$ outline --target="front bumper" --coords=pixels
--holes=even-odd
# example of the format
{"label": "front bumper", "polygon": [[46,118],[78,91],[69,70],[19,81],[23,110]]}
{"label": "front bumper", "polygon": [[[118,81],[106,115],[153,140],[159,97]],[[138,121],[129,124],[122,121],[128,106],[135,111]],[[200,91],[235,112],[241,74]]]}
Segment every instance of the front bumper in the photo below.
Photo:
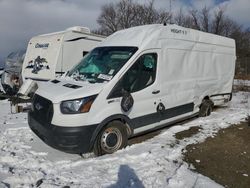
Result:
{"label": "front bumper", "polygon": [[93,125],[76,127],[64,127],[58,126],[51,124],[47,125],[49,124],[44,125],[44,124],[36,120],[32,111],[28,113],[28,122],[31,129],[37,136],[47,144],[52,147],[59,150],[70,153],[74,153],[77,154],[90,152],[92,148],[91,147],[93,143],[91,143],[91,139],[93,134],[97,127],[97,125]]}

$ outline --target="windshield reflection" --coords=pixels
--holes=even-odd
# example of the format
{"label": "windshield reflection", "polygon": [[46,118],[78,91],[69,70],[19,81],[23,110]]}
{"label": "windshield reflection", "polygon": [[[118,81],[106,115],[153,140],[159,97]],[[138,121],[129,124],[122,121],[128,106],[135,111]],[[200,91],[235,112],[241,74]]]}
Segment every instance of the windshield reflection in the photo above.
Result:
{"label": "windshield reflection", "polygon": [[92,83],[99,82],[110,81],[115,75],[138,49],[137,47],[98,47],[93,50],[83,58],[79,64],[69,72],[67,76],[68,76],[76,80],[88,81]]}

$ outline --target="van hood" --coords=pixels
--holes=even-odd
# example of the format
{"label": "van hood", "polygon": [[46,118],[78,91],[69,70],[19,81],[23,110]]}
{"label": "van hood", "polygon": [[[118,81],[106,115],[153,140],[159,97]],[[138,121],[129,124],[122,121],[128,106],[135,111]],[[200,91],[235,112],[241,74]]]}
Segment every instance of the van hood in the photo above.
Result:
{"label": "van hood", "polygon": [[90,83],[87,81],[77,81],[64,79],[60,78],[62,79],[57,79],[46,82],[42,82],[38,83],[38,89],[35,94],[37,94],[52,101],[54,103],[59,103],[62,101],[76,99],[85,97],[98,94],[103,88],[107,83],[108,82],[100,83]]}

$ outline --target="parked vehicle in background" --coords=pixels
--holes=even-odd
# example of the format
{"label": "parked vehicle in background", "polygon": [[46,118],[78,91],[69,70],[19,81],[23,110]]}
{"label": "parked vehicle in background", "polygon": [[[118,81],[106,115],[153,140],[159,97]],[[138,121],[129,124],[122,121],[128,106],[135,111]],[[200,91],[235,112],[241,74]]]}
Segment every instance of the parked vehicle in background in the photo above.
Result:
{"label": "parked vehicle in background", "polygon": [[28,115],[29,126],[41,139],[49,145],[60,150],[73,153],[84,153],[93,151],[98,155],[112,153],[126,146],[128,138],[169,125],[196,115],[207,116],[211,113],[213,106],[223,104],[231,100],[236,57],[235,40],[175,25],[165,25],[155,24],[135,27],[119,31],[110,36],[83,58],[79,64],[68,72],[66,76],[43,84],[38,89],[33,97],[32,108]]}
{"label": "parked vehicle in background", "polygon": [[30,40],[28,46],[26,55],[24,61],[22,72],[23,80],[28,79],[43,81],[47,81],[56,78],[56,76],[60,76],[77,64],[82,58],[86,54],[100,43],[105,37],[91,33],[89,29],[85,27],[80,27],[76,26],[65,30],[65,31],[47,34],[34,37]]}
{"label": "parked vehicle in background", "polygon": [[[7,67],[5,71],[6,73],[2,82],[6,93],[13,95],[17,93],[18,89],[23,83],[26,79],[30,79],[38,81],[47,81],[55,78],[63,74],[77,64],[78,64],[82,57],[99,44],[104,38],[104,36],[97,35],[90,32],[89,28],[76,26],[76,27],[69,28],[63,31],[52,33],[36,36],[31,39],[28,44],[27,50],[24,58],[20,59],[18,62],[18,67],[15,66],[17,62],[7,60],[6,63]],[[10,72],[7,69],[9,66],[13,67]]]}
{"label": "parked vehicle in background", "polygon": [[21,50],[10,53],[9,55],[8,55],[5,61],[4,69],[1,78],[1,84],[3,89],[8,95],[12,95],[16,94],[20,86],[21,72],[25,54],[25,50]]}

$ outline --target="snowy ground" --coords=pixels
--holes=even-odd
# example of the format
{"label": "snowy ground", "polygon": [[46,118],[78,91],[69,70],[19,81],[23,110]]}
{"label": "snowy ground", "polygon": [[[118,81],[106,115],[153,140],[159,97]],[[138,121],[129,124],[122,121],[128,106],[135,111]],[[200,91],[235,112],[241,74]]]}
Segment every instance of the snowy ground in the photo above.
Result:
{"label": "snowy ground", "polygon": [[250,86],[250,80],[244,80],[234,79],[234,85],[237,86]]}
{"label": "snowy ground", "polygon": [[[0,188],[5,187],[41,187],[45,188],[52,187],[133,187],[181,187],[200,187],[222,187],[203,175],[195,173],[189,165],[182,160],[182,153],[187,145],[204,141],[207,137],[214,136],[218,130],[239,122],[245,119],[250,110],[250,93],[244,93],[240,93],[234,94],[233,99],[226,108],[220,108],[214,112],[208,117],[195,119],[183,125],[176,125],[164,130],[157,136],[142,143],[130,146],[114,154],[96,158],[91,154],[86,154],[83,159],[78,155],[71,155],[53,149],[44,144],[39,138],[30,131],[27,122],[27,114],[10,114],[9,105],[8,101],[0,101]],[[175,133],[188,129],[197,125],[202,128],[200,132],[193,136],[179,141],[174,137]]]}

